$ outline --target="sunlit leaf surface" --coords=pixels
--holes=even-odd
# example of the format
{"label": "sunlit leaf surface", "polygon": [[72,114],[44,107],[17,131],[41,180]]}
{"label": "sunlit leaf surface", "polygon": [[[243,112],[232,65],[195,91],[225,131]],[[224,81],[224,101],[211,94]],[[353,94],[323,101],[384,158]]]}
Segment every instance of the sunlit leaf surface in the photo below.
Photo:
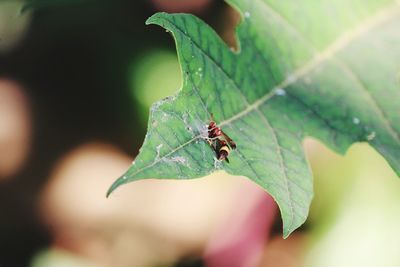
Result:
{"label": "sunlit leaf surface", "polygon": [[[157,13],[146,22],[160,25],[172,33],[175,39],[183,77],[183,87],[177,94],[152,105],[146,138],[140,152],[131,168],[113,184],[108,193],[124,183],[147,178],[191,179],[204,176],[218,169],[222,169],[232,174],[246,176],[258,184],[274,197],[280,208],[283,221],[283,229],[285,238],[305,221],[313,194],[312,176],[302,148],[302,141],[305,136],[314,136],[336,151],[344,153],[353,142],[368,142],[385,157],[396,172],[400,175],[400,91],[399,87],[400,59],[400,7],[393,1],[377,0],[291,1],[269,0],[233,0],[229,3],[241,13],[242,21],[237,30],[239,51],[235,51],[227,46],[212,29],[193,15]],[[229,155],[230,163],[217,161],[214,152],[205,139],[212,112],[215,116],[216,122],[238,145]]]}

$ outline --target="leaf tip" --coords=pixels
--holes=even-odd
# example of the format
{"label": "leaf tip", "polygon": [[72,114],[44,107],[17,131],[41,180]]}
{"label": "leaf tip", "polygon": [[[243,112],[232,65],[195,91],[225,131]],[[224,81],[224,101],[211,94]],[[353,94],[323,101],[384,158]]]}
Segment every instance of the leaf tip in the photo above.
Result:
{"label": "leaf tip", "polygon": [[125,183],[126,183],[126,176],[124,175],[120,177],[115,181],[114,182],[107,191],[106,196],[106,198],[108,198],[114,190],[118,188],[121,185]]}
{"label": "leaf tip", "polygon": [[305,222],[307,217],[297,218],[297,219],[293,221],[293,219],[289,220],[286,219],[288,218],[282,217],[283,221],[283,238],[286,239],[297,229],[302,226],[304,222]]}
{"label": "leaf tip", "polygon": [[159,24],[159,22],[158,22],[160,18],[168,14],[164,12],[159,12],[157,13],[156,13],[151,16],[147,19],[145,23],[146,25],[155,24]]}
{"label": "leaf tip", "polygon": [[283,238],[286,239],[297,229],[303,225],[306,220],[307,216],[308,215],[302,216],[295,216],[295,214],[293,213],[284,213],[281,209],[281,214],[283,225]]}
{"label": "leaf tip", "polygon": [[287,239],[290,235],[295,229],[285,229],[284,227],[283,232],[283,239]]}

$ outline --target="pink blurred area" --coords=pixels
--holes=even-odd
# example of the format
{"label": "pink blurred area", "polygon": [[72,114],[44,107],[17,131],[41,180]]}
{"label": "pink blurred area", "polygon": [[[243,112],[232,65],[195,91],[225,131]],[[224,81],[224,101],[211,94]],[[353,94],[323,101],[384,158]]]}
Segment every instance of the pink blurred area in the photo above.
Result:
{"label": "pink blurred area", "polygon": [[66,154],[57,164],[44,190],[41,203],[43,217],[54,237],[54,244],[59,247],[71,250],[96,262],[108,266],[151,266],[162,263],[172,263],[186,257],[201,257],[203,249],[207,266],[254,266],[260,261],[270,227],[275,216],[276,208],[271,198],[262,190],[246,178],[230,176],[223,173],[218,173],[209,177],[187,181],[145,180],[126,185],[118,190],[107,200],[104,195],[112,181],[128,168],[132,160],[113,146],[99,143],[90,143],[79,147]]}
{"label": "pink blurred area", "polygon": [[170,12],[168,13],[185,12],[201,12],[205,10],[212,0],[151,0],[151,1],[155,8],[161,11]]}
{"label": "pink blurred area", "polygon": [[22,86],[16,82],[12,80],[4,78],[0,78],[0,180],[10,178],[22,167],[29,153],[31,141],[31,123],[29,102]]}
{"label": "pink blurred area", "polygon": [[265,191],[251,183],[246,183],[236,192],[236,196],[232,201],[232,206],[225,211],[225,217],[217,228],[215,232],[212,234],[205,252],[206,266],[213,267],[223,266],[240,267],[245,267],[258,266],[261,259],[262,253],[268,239],[271,226],[275,218],[276,210],[276,206],[274,201]]}

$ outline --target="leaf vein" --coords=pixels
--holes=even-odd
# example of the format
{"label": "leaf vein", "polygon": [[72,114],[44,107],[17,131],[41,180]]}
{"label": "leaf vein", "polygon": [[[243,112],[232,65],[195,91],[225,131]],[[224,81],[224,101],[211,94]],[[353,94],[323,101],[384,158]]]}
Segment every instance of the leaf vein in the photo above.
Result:
{"label": "leaf vein", "polygon": [[[316,53],[312,59],[304,65],[298,68],[278,85],[259,99],[248,106],[247,108],[228,119],[221,122],[220,125],[225,125],[230,123],[247,114],[248,113],[253,111],[273,97],[276,89],[286,88],[310,72],[318,66],[329,59],[333,59],[337,52],[348,46],[351,43],[358,37],[368,32],[372,29],[393,17],[399,14],[398,4],[396,4],[395,8],[391,7],[385,9],[371,18],[357,26],[354,29],[344,33],[334,42],[320,53]],[[283,21],[285,21],[280,15],[276,13]],[[300,34],[296,28],[292,27],[297,32]]]}

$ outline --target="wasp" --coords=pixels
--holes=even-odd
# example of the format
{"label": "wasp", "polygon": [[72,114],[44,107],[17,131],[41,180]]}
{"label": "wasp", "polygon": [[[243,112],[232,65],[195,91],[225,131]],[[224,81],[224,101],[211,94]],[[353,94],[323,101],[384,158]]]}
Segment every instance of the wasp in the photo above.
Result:
{"label": "wasp", "polygon": [[222,161],[225,160],[229,163],[229,161],[228,156],[231,150],[236,149],[236,144],[227,134],[223,132],[221,128],[217,126],[212,114],[211,115],[211,120],[208,126],[208,142],[215,152],[218,160]]}

